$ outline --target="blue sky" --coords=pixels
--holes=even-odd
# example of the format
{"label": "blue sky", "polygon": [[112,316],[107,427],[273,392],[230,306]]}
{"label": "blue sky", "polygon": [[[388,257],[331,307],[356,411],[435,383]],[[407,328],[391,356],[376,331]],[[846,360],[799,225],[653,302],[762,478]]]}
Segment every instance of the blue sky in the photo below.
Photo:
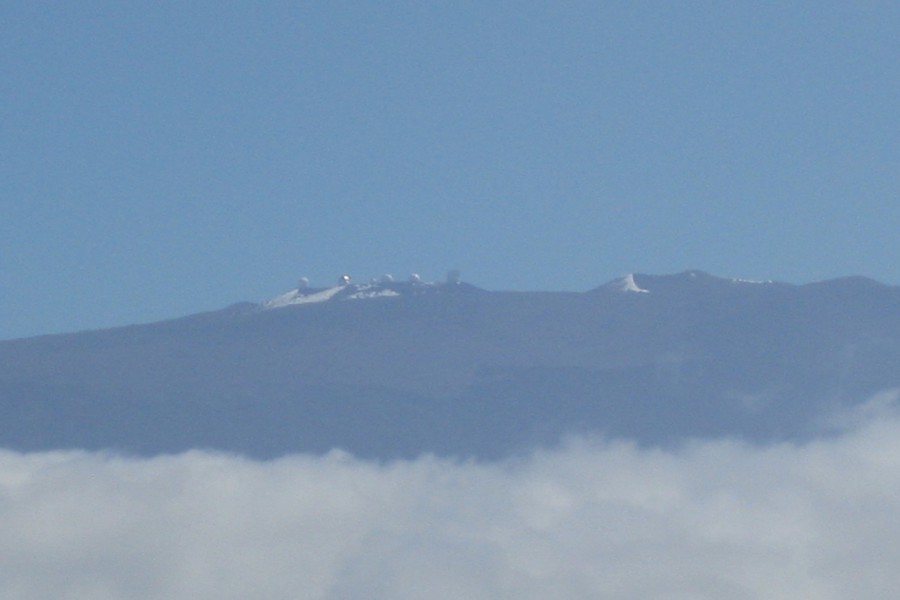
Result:
{"label": "blue sky", "polygon": [[723,276],[803,282],[856,273],[900,285],[897,233],[900,229],[900,3],[469,2],[440,3],[270,2],[87,3],[3,3],[0,15],[0,339],[158,320],[276,295],[307,275],[314,285],[329,285],[344,271],[364,280],[388,272],[437,279],[454,267],[470,282],[490,289],[584,290],[631,271],[659,274],[699,268]]}

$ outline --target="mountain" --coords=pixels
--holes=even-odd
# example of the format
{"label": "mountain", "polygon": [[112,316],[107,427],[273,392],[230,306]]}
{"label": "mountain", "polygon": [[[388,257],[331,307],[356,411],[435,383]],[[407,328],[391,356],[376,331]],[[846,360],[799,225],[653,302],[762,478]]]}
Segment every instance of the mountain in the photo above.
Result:
{"label": "mountain", "polygon": [[857,276],[803,285],[723,279],[697,270],[674,275],[629,275],[583,293],[486,291],[451,278],[444,283],[380,281],[323,288],[300,287],[262,304],[248,303],[159,323],[0,342],[0,446],[23,450],[78,447],[150,454],[204,447],[268,457],[299,451],[322,452],[337,446],[362,456],[384,458],[431,453],[492,458],[556,441],[564,434],[590,432],[629,437],[648,444],[673,444],[688,437],[732,435],[752,440],[799,439],[822,432],[827,415],[862,402],[879,391],[900,387],[900,289]]}

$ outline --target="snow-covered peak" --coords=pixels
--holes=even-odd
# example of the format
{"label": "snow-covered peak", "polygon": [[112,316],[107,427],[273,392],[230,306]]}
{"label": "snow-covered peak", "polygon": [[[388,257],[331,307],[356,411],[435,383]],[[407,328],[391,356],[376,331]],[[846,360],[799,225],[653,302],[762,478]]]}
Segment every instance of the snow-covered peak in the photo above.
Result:
{"label": "snow-covered peak", "polygon": [[380,280],[362,284],[343,283],[329,288],[319,288],[299,287],[261,303],[262,309],[273,309],[296,305],[340,301],[355,301],[413,296],[466,289],[476,289],[469,285],[455,282],[440,283],[426,282],[415,278],[405,282],[396,282],[391,278],[383,276]]}
{"label": "snow-covered peak", "polygon": [[637,293],[647,293],[650,291],[639,287],[635,280],[633,272],[622,278],[613,281],[610,285],[617,288],[622,292]]}
{"label": "snow-covered peak", "polygon": [[331,288],[322,289],[300,288],[292,290],[262,303],[262,306],[267,309],[278,308],[291,305],[323,302],[329,300],[342,291],[347,286],[336,286]]}

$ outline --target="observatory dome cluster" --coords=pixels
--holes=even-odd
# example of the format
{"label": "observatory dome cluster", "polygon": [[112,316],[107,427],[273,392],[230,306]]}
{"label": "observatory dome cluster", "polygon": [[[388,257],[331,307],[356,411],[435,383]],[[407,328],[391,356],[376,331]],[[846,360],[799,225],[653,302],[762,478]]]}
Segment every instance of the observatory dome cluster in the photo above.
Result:
{"label": "observatory dome cluster", "polygon": [[[391,273],[385,273],[379,277],[370,279],[368,284],[387,284],[396,283],[397,281]],[[459,270],[451,270],[447,272],[444,284],[459,284],[461,281],[461,275]],[[342,286],[351,285],[352,279],[350,274],[344,273],[339,276],[337,280],[337,285]],[[413,272],[408,276],[407,281],[414,284],[422,284],[426,283],[418,273]],[[310,280],[306,277],[301,277],[298,282],[298,290],[304,290],[310,288]]]}
{"label": "observatory dome cluster", "polygon": [[392,274],[387,273],[377,278],[370,279],[368,283],[353,283],[350,275],[345,273],[339,276],[335,285],[325,288],[311,287],[308,277],[300,277],[297,288],[262,303],[263,308],[268,309],[301,304],[310,304],[336,300],[355,300],[397,297],[407,295],[415,295],[428,294],[451,286],[455,288],[461,283],[460,272],[456,270],[450,270],[444,282],[426,282],[418,273],[411,273],[405,281],[396,281]]}

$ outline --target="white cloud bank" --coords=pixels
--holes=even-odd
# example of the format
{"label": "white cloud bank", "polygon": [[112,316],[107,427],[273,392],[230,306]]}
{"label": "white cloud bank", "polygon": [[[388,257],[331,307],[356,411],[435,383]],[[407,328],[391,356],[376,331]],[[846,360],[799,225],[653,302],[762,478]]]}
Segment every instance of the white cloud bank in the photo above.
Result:
{"label": "white cloud bank", "polygon": [[377,464],[335,453],[322,457],[296,456],[266,463],[202,452],[143,460],[78,452],[30,454],[0,452],[0,596],[3,600],[284,599],[372,600],[589,599],[884,599],[900,587],[900,420],[888,409],[874,411],[839,436],[802,445],[778,445],[760,448],[727,441],[701,442],[673,451],[640,449],[628,444],[580,440],[515,461],[478,464],[433,459]]}

